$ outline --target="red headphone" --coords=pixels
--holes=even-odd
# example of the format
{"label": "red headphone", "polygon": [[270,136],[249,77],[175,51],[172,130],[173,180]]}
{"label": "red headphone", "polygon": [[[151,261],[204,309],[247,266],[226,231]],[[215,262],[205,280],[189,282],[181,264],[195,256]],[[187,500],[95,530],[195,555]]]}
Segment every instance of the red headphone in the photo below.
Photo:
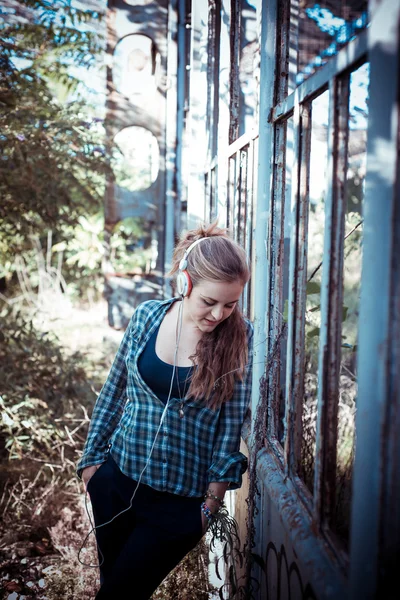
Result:
{"label": "red headphone", "polygon": [[193,285],[189,274],[187,270],[187,257],[192,248],[202,241],[210,238],[204,237],[197,240],[190,245],[185,252],[184,255],[179,264],[179,271],[177,277],[177,290],[179,295],[183,297],[187,297],[190,295]]}

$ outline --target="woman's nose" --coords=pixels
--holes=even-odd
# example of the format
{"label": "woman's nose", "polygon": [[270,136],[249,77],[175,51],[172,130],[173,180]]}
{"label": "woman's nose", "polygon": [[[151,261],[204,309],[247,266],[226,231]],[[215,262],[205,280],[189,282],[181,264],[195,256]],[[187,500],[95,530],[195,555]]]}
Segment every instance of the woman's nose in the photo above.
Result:
{"label": "woman's nose", "polygon": [[223,312],[223,309],[224,308],[215,306],[212,310],[211,313],[215,321],[217,321],[221,320]]}

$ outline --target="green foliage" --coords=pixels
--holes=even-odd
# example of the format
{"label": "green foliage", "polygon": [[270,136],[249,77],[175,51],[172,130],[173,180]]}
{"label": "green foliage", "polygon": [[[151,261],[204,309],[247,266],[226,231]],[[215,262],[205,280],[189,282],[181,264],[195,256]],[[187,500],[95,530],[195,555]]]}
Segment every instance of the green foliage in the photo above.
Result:
{"label": "green foliage", "polygon": [[312,281],[308,281],[307,283],[306,292],[307,295],[316,294],[320,294],[321,290],[321,288],[320,283]]}
{"label": "green foliage", "polygon": [[91,66],[102,43],[94,29],[88,25],[100,17],[97,12],[76,10],[67,1],[25,0],[15,15],[6,14],[0,26],[0,105],[2,109],[0,113],[0,195],[2,199],[0,206],[0,226],[3,232],[0,250],[0,263],[4,264],[10,255],[25,251],[30,245],[29,236],[42,233],[46,228],[59,229],[66,224],[71,226],[77,223],[80,214],[98,212],[101,205],[108,164],[105,154],[102,128],[98,120],[89,118],[89,109],[82,100],[63,105],[54,96],[54,81],[71,88],[78,83],[70,74],[70,66]]}
{"label": "green foliage", "polygon": [[79,216],[77,226],[63,229],[64,239],[52,246],[52,254],[62,252],[64,257],[63,273],[69,283],[68,290],[71,295],[79,295],[84,290],[91,288],[96,292],[102,287],[102,264],[107,254],[115,272],[126,273],[132,273],[137,269],[144,271],[151,258],[151,249],[146,249],[139,245],[143,237],[144,224],[141,218],[130,218],[120,222],[114,229],[106,244],[105,238],[103,214],[98,213],[90,216]]}
{"label": "green foliage", "polygon": [[58,457],[57,446],[67,438],[66,431],[54,425],[55,419],[67,416],[72,404],[83,393],[88,393],[85,373],[82,367],[82,357],[77,353],[69,357],[64,355],[54,335],[37,331],[31,322],[20,314],[13,316],[11,312],[4,310],[0,316],[0,375],[1,387],[0,408],[1,414],[0,433],[3,438],[5,447],[11,459],[20,459],[27,456],[50,460],[53,454]]}
{"label": "green foliage", "polygon": [[111,261],[114,266],[116,272],[131,273],[138,269],[145,272],[147,266],[151,259],[151,248],[145,248],[143,244],[145,228],[145,221],[141,218],[130,217],[125,219],[115,226],[110,242],[111,250]]}

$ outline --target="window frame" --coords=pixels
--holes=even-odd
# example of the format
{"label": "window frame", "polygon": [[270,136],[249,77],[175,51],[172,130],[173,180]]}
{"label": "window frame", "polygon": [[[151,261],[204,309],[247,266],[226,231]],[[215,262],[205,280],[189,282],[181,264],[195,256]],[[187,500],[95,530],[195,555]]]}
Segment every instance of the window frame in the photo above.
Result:
{"label": "window frame", "polygon": [[[348,570],[348,557],[330,528],[334,513],[336,465],[338,391],[341,351],[341,316],[343,292],[343,253],[345,202],[345,188],[347,165],[350,72],[358,68],[367,58],[367,30],[362,31],[323,66],[292,91],[288,90],[288,77],[289,31],[292,26],[289,21],[290,5],[288,1],[280,4],[280,16],[287,33],[281,30],[277,56],[277,72],[282,74],[275,80],[275,96],[270,119],[274,135],[272,186],[268,234],[270,303],[267,316],[269,339],[268,352],[270,356],[281,334],[283,325],[282,286],[282,259],[285,179],[279,172],[285,163],[286,122],[292,116],[294,125],[294,160],[292,168],[291,205],[291,237],[290,244],[286,387],[285,409],[286,433],[283,449],[277,439],[278,423],[277,380],[279,383],[279,360],[273,360],[270,366],[268,389],[274,391],[268,398],[267,442],[285,472],[291,479],[298,496],[309,513],[313,526],[323,532],[342,568]],[[312,101],[329,88],[328,160],[325,208],[324,261],[321,290],[321,323],[318,368],[317,428],[313,495],[307,488],[300,475],[302,424],[302,413],[304,398],[305,305],[306,301],[310,155],[311,145],[311,119]],[[296,56],[297,48],[291,47],[292,59]]]}

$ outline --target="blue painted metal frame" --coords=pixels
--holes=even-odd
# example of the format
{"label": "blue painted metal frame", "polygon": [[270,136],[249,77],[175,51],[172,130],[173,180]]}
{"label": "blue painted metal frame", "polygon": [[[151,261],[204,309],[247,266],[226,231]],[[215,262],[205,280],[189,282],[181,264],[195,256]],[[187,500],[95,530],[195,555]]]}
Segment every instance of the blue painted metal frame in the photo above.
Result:
{"label": "blue painted metal frame", "polygon": [[259,402],[260,382],[265,373],[265,363],[267,352],[268,324],[269,320],[269,279],[267,275],[269,271],[269,223],[270,205],[273,183],[273,149],[271,143],[273,136],[273,124],[269,121],[270,111],[274,101],[274,89],[276,62],[275,56],[276,44],[276,30],[278,6],[278,1],[262,2],[261,29],[261,39],[260,44],[262,60],[260,66],[260,81],[264,82],[262,93],[260,93],[258,167],[257,203],[255,218],[254,242],[255,254],[254,258],[255,266],[254,278],[263,289],[254,296],[254,354],[252,406],[252,435],[257,406]]}
{"label": "blue painted metal frame", "polygon": [[400,500],[399,473],[400,457],[399,416],[400,412],[399,377],[399,339],[400,331],[398,318],[399,294],[398,252],[400,235],[399,214],[399,171],[400,123],[399,110],[400,74],[399,63],[400,39],[400,1],[385,0],[375,7],[368,35],[370,74],[369,113],[367,155],[367,169],[364,204],[364,256],[361,288],[358,366],[359,386],[358,405],[356,417],[357,445],[354,468],[350,568],[350,600],[384,598],[390,598],[390,584],[398,593],[398,576],[400,565]]}

